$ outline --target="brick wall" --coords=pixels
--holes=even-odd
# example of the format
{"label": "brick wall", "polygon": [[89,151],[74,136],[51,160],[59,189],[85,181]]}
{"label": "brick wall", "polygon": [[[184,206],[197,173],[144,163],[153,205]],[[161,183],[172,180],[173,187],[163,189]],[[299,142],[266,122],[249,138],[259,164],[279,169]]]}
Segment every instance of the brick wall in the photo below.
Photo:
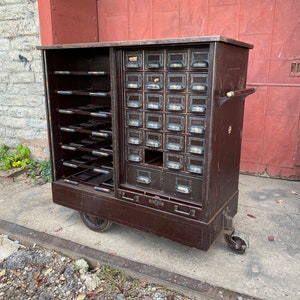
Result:
{"label": "brick wall", "polygon": [[45,160],[48,156],[48,147],[46,125],[46,119],[41,58],[40,51],[36,50],[36,46],[40,44],[40,35],[38,17],[37,0],[0,0],[0,105],[0,145],[5,144],[11,147],[15,146],[19,143],[29,146],[35,159]]}

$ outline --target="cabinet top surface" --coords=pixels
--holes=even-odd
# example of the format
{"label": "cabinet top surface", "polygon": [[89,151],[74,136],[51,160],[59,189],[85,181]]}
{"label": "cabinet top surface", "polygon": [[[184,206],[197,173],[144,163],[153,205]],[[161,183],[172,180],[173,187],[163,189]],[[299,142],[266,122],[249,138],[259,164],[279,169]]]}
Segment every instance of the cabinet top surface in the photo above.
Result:
{"label": "cabinet top surface", "polygon": [[237,40],[233,39],[223,36],[217,35],[219,36],[200,36],[181,38],[156,39],[142,40],[136,40],[118,41],[106,42],[88,43],[68,44],[46,45],[39,46],[36,48],[41,50],[54,49],[61,49],[84,48],[110,47],[126,47],[139,46],[170,45],[175,45],[173,44],[179,45],[216,42],[221,42],[238,46],[251,49],[253,45]]}

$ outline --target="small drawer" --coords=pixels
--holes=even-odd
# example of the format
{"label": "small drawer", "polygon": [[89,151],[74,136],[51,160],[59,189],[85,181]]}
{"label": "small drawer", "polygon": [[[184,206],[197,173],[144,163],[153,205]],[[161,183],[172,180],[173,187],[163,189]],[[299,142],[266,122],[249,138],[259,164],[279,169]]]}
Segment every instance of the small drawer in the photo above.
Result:
{"label": "small drawer", "polygon": [[126,111],[126,117],[127,125],[131,127],[141,127],[142,125],[142,114],[141,112],[131,111]]}
{"label": "small drawer", "polygon": [[181,91],[185,90],[186,86],[186,74],[178,74],[168,73],[167,76],[167,86],[169,91]]}
{"label": "small drawer", "polygon": [[204,153],[204,140],[202,139],[197,138],[193,137],[188,137],[187,144],[187,152],[191,153],[192,154],[203,155]]}
{"label": "small drawer", "polygon": [[127,160],[131,162],[138,162],[136,163],[142,162],[143,158],[143,150],[142,148],[134,147],[127,147]]}
{"label": "small drawer", "polygon": [[166,171],[164,176],[163,185],[163,190],[171,195],[171,196],[182,199],[201,205],[202,203],[202,181],[200,177],[182,175],[170,171]]}
{"label": "small drawer", "polygon": [[126,93],[126,107],[129,108],[137,109],[142,108],[142,94],[140,93]]}
{"label": "small drawer", "polygon": [[182,69],[187,67],[187,51],[173,51],[167,53],[167,67],[170,69]]}
{"label": "small drawer", "polygon": [[142,86],[143,81],[142,78],[142,73],[132,73],[127,72],[125,75],[125,87],[128,89],[140,89]]}
{"label": "small drawer", "polygon": [[150,51],[146,51],[145,54],[145,69],[155,70],[156,69],[160,69],[164,67],[164,53],[162,52]]}
{"label": "small drawer", "polygon": [[162,127],[162,115],[160,114],[156,114],[146,113],[146,116],[145,125],[147,129],[151,129],[160,130]]}
{"label": "small drawer", "polygon": [[191,68],[200,69],[204,69],[209,67],[208,56],[208,51],[195,50],[191,50],[190,60],[190,64]]}
{"label": "small drawer", "polygon": [[180,151],[184,151],[184,136],[176,135],[166,135],[166,145],[165,143],[166,150],[175,151],[179,152]]}
{"label": "small drawer", "polygon": [[167,114],[166,116],[166,120],[165,125],[167,130],[170,131],[176,132],[180,132],[184,131],[185,125],[185,118],[184,116],[180,116]]}
{"label": "small drawer", "polygon": [[190,90],[193,92],[207,92],[208,82],[207,74],[197,74],[194,73],[190,74]]}
{"label": "small drawer", "polygon": [[206,113],[206,109],[207,97],[205,96],[200,96],[190,95],[189,98],[189,112],[201,114],[205,115],[204,114]]}
{"label": "small drawer", "polygon": [[187,156],[186,159],[186,165],[187,171],[194,174],[201,175],[203,174],[203,160],[201,157],[193,156]]}
{"label": "small drawer", "polygon": [[130,145],[141,145],[143,141],[143,135],[142,131],[138,130],[127,129],[127,143]]}
{"label": "small drawer", "polygon": [[137,185],[146,188],[151,188],[160,189],[161,187],[161,171],[158,169],[147,167],[142,167],[129,164],[128,163],[127,174],[127,180],[129,184]]}
{"label": "small drawer", "polygon": [[164,83],[164,75],[160,73],[146,73],[145,78],[145,88],[148,90],[159,90],[163,89]]}
{"label": "small drawer", "polygon": [[125,52],[125,59],[124,57],[125,63],[124,61],[125,68],[130,69],[137,69],[142,68],[142,61],[143,61],[142,57],[142,53],[138,52]]}
{"label": "small drawer", "polygon": [[184,160],[182,155],[178,155],[171,153],[165,153],[165,167],[169,169],[176,170],[182,171],[184,164]]}
{"label": "small drawer", "polygon": [[162,147],[162,134],[160,133],[153,132],[147,131],[145,134],[145,145],[148,147],[158,149]]}
{"label": "small drawer", "polygon": [[145,108],[149,110],[161,110],[162,108],[163,99],[163,95],[161,94],[151,94],[147,93],[145,96]]}
{"label": "small drawer", "polygon": [[191,133],[203,136],[205,132],[205,120],[200,118],[194,117],[189,117],[188,125],[188,129],[189,133]]}
{"label": "small drawer", "polygon": [[166,98],[166,110],[172,112],[184,112],[185,110],[185,96],[183,95],[174,95],[168,94]]}

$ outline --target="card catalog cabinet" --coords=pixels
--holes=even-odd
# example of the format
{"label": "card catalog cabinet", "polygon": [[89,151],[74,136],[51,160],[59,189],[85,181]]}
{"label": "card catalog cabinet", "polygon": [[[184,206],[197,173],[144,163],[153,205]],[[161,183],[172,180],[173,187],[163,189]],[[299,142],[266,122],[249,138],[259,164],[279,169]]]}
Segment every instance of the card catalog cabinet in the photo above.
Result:
{"label": "card catalog cabinet", "polygon": [[79,211],[83,221],[89,228],[98,231],[107,230],[114,222],[159,235],[196,248],[207,250],[220,232],[224,231],[225,239],[231,248],[243,252],[245,248],[245,241],[233,235],[232,218],[237,213],[239,167],[244,104],[245,97],[255,91],[246,87],[248,52],[251,45],[220,36],[193,38],[50,46],[39,47],[42,51],[44,67],[50,148],[53,180],[52,185],[54,202]]}

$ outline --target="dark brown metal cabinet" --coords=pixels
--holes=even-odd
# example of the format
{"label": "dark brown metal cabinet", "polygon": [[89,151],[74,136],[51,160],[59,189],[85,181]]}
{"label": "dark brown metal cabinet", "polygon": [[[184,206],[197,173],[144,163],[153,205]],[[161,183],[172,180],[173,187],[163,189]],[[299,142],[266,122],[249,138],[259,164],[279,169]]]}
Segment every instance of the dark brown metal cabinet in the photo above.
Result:
{"label": "dark brown metal cabinet", "polygon": [[238,251],[244,252],[245,242],[233,235],[232,218],[237,213],[239,168],[244,104],[244,98],[255,90],[246,88],[246,80],[249,44],[219,36],[194,38],[51,46],[39,47],[43,53],[49,133],[53,179],[52,185],[54,202],[79,211],[85,224],[93,230],[100,231],[108,229],[112,221],[160,235],[178,242],[204,250],[208,249],[222,228],[229,246]]}

